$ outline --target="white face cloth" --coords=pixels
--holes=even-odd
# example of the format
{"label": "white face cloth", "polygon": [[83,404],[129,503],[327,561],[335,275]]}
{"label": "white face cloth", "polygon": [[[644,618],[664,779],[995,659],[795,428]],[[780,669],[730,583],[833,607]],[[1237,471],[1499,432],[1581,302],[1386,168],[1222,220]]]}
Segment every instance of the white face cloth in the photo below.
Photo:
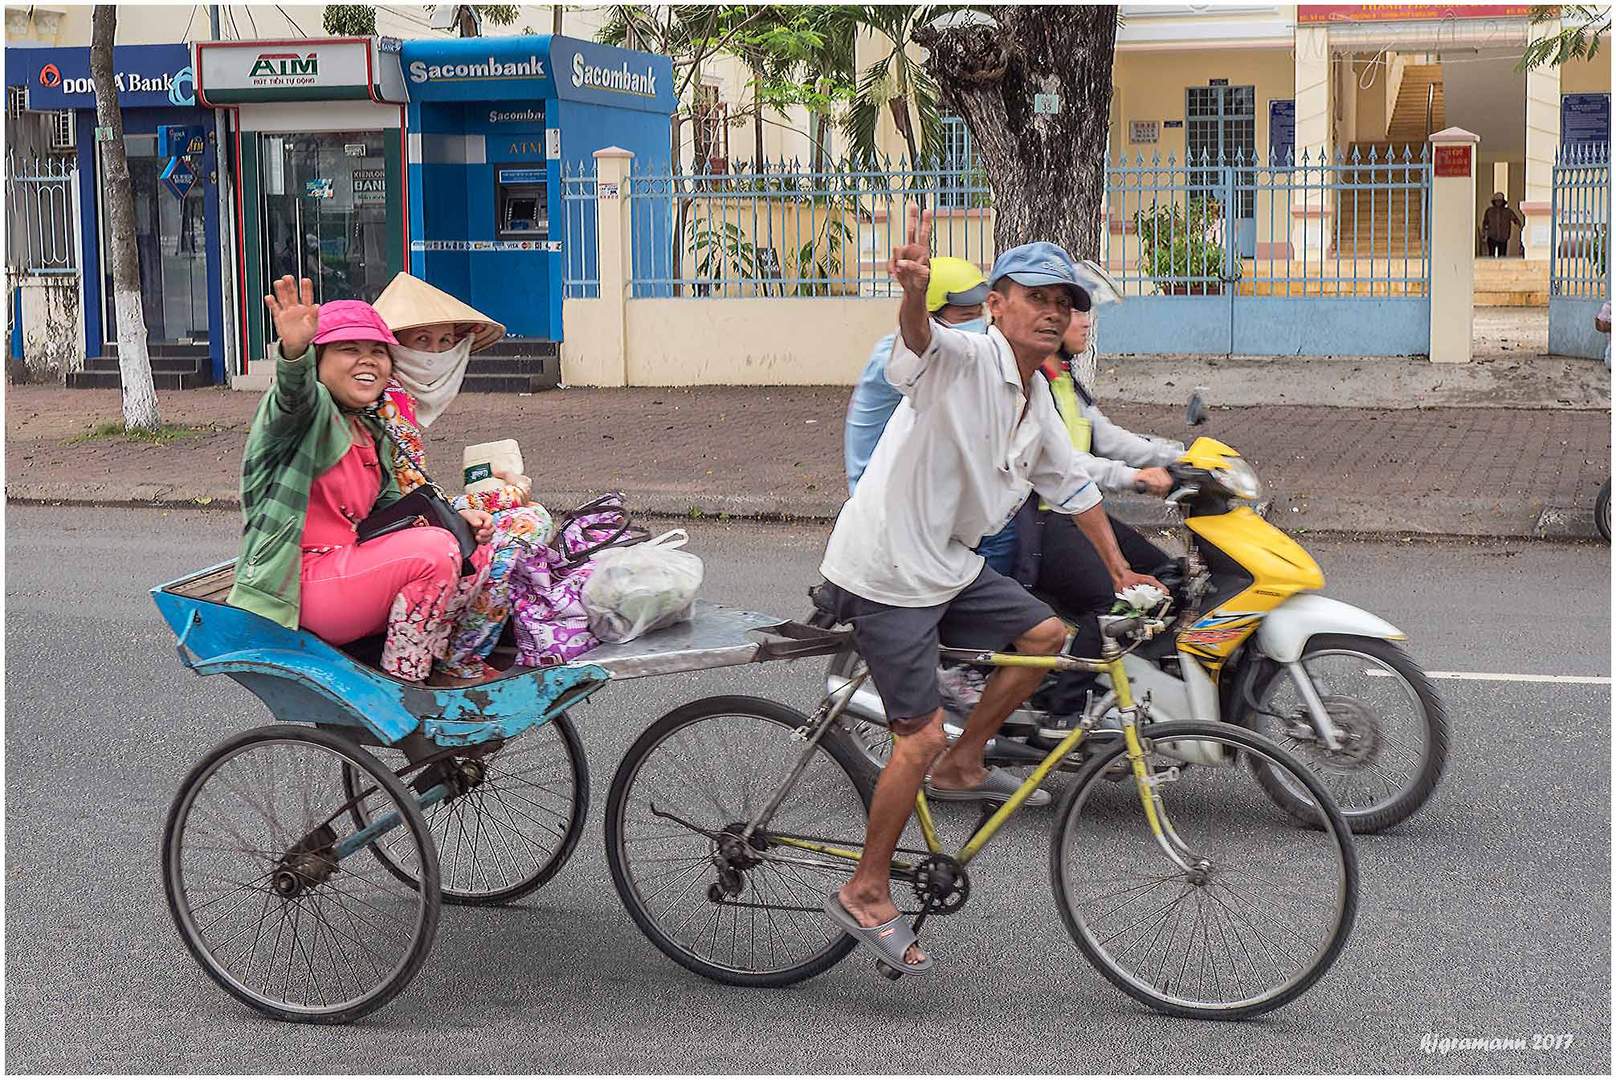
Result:
{"label": "white face cloth", "polygon": [[417,401],[417,420],[423,428],[430,426],[437,417],[458,395],[471,354],[472,336],[467,336],[451,349],[443,352],[427,352],[396,345],[390,346],[394,377]]}

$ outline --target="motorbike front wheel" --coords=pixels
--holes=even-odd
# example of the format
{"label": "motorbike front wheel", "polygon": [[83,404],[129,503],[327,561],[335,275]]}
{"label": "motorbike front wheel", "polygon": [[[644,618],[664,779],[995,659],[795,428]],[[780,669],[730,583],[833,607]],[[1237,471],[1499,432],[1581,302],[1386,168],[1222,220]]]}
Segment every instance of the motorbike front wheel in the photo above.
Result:
{"label": "motorbike front wheel", "polygon": [[1594,517],[1596,527],[1604,540],[1608,543],[1612,541],[1611,518],[1611,501],[1612,487],[1611,480],[1607,479],[1596,497]]}
{"label": "motorbike front wheel", "polygon": [[[1450,731],[1444,705],[1426,674],[1400,647],[1388,641],[1349,635],[1317,635],[1310,640],[1301,660],[1336,729],[1341,745],[1332,751],[1319,740],[1306,707],[1289,672],[1278,667],[1253,689],[1258,709],[1247,708],[1246,725],[1270,737],[1295,756],[1330,790],[1354,834],[1375,833],[1405,820],[1423,806],[1437,786],[1447,759]],[[1257,761],[1252,766],[1266,794],[1302,822],[1318,823],[1312,799],[1298,785]]]}

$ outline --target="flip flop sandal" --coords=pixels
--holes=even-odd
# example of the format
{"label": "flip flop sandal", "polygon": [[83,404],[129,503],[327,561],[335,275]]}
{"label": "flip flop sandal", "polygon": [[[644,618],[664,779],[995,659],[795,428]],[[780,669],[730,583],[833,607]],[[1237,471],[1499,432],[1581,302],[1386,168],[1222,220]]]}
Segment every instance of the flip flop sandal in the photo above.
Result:
{"label": "flip flop sandal", "polygon": [[[1022,781],[1002,768],[994,767],[989,769],[984,781],[974,788],[964,789],[938,788],[927,778],[924,791],[929,798],[946,801],[983,801],[1005,803],[1020,788]],[[1048,805],[1052,800],[1052,796],[1041,788],[1034,791],[1025,802],[1025,806],[1036,807]]]}
{"label": "flip flop sandal", "polygon": [[902,914],[885,923],[872,927],[864,927],[843,905],[836,890],[827,895],[823,908],[828,917],[844,931],[877,954],[884,963],[904,974],[917,975],[929,973],[934,963],[928,954],[920,965],[911,964],[905,961],[906,952],[917,940],[915,933]]}

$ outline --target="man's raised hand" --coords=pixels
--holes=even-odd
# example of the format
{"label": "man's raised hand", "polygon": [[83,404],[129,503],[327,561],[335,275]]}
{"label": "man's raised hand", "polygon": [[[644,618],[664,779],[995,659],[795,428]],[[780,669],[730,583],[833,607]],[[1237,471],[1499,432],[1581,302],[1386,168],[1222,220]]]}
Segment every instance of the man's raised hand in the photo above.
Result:
{"label": "man's raised hand", "polygon": [[908,206],[905,243],[894,247],[889,264],[889,273],[907,293],[924,294],[929,284],[930,271],[929,262],[932,215],[930,211],[921,211],[915,203]]}

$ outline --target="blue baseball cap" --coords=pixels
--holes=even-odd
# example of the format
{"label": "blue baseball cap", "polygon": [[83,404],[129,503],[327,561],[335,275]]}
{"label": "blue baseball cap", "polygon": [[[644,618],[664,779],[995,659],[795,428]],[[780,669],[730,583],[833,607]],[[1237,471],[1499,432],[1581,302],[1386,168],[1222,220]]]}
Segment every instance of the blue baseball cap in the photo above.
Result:
{"label": "blue baseball cap", "polygon": [[1021,245],[1001,253],[995,261],[988,279],[994,285],[1005,276],[1025,286],[1066,285],[1073,296],[1075,311],[1086,312],[1092,308],[1092,297],[1078,273],[1074,261],[1064,249],[1053,243],[1040,241]]}

